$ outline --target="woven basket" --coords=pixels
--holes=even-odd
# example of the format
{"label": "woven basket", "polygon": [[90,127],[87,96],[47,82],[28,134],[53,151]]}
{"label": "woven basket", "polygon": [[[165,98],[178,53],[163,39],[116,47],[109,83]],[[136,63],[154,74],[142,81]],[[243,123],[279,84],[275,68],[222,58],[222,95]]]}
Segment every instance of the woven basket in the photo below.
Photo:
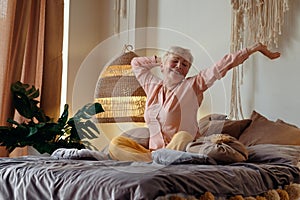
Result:
{"label": "woven basket", "polygon": [[105,111],[97,115],[98,122],[103,123],[126,122],[144,122],[144,111],[146,99],[146,95],[144,91],[138,82],[132,71],[131,65],[131,60],[138,55],[131,51],[125,53],[121,55],[111,62],[99,76],[95,92],[95,101],[101,103]]}

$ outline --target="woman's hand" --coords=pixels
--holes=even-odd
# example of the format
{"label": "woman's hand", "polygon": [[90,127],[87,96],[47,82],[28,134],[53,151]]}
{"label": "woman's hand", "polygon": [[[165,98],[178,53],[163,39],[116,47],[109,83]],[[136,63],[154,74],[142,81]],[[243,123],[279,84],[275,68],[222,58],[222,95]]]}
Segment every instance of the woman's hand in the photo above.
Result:
{"label": "woman's hand", "polygon": [[258,51],[260,52],[267,57],[271,59],[275,59],[279,57],[280,57],[280,53],[278,52],[273,52],[268,49],[267,46],[262,44],[262,43],[259,42],[247,48],[249,53],[252,54]]}

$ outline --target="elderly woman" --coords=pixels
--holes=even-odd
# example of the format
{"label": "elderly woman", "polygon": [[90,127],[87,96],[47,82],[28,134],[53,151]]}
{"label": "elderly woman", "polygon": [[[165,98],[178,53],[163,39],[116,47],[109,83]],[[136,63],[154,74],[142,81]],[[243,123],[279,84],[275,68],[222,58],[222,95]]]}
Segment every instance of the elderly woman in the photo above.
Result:
{"label": "elderly woman", "polygon": [[[151,161],[151,152],[161,148],[166,148],[184,151],[187,144],[192,141],[198,136],[197,111],[201,104],[203,99],[203,94],[215,81],[220,79],[226,75],[227,71],[243,63],[251,55],[256,52],[260,52],[264,55],[271,59],[279,58],[280,53],[268,50],[266,46],[260,43],[258,43],[234,53],[225,55],[222,59],[211,67],[201,71],[195,76],[186,78],[193,61],[193,57],[189,49],[175,46],[170,48],[161,59],[155,56],[151,57],[137,57],[132,60],[131,64],[136,77],[139,82],[145,91],[147,96],[146,107],[144,116],[148,129],[150,135],[148,148],[146,148],[135,141],[128,137],[120,136],[115,137],[111,142],[109,146],[109,153],[112,158],[117,160],[140,161]],[[160,66],[164,78],[160,79],[151,72],[151,68]]]}

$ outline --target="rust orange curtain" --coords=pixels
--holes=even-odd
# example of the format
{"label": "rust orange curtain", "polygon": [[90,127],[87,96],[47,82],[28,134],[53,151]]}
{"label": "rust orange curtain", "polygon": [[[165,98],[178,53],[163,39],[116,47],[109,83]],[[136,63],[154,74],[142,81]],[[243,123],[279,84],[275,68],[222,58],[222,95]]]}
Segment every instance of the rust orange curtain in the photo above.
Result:
{"label": "rust orange curtain", "polygon": [[[15,111],[12,106],[12,102],[10,90],[10,85],[16,81],[21,81],[35,86],[40,89],[40,106],[48,116],[55,118],[59,116],[61,90],[62,58],[63,22],[63,0],[0,0],[1,9],[0,12],[0,49],[0,62],[1,66],[0,77],[0,93],[1,98],[0,115],[0,125],[7,125],[6,121],[8,117],[20,120],[18,116],[14,116]],[[9,155],[2,146],[0,150],[0,155],[5,156]],[[21,155],[26,154],[26,149],[16,154]]]}

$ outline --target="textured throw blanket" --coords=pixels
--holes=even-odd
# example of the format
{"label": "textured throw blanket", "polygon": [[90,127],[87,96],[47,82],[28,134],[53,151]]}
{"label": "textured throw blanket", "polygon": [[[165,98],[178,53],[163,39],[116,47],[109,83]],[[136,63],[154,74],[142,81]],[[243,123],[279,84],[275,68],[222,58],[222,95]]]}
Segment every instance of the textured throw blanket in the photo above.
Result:
{"label": "textured throw blanket", "polygon": [[51,157],[59,159],[65,159],[84,160],[97,160],[102,161],[100,160],[105,160],[109,159],[109,157],[108,155],[104,153],[99,151],[95,151],[87,149],[71,149],[62,148],[55,150],[51,155]]}
{"label": "textured throw blanket", "polygon": [[[102,152],[87,150],[61,149],[54,152],[51,157],[31,157],[9,158],[0,158],[0,199],[20,200],[29,199],[27,200],[54,199],[60,200],[67,199],[80,199],[135,200],[151,200],[161,197],[170,197],[178,194],[191,195],[199,199],[205,192],[210,192],[217,199],[227,199],[233,196],[240,195],[244,197],[261,195],[273,189],[283,189],[291,183],[300,183],[300,170],[293,163],[299,160],[300,152],[299,147],[271,145],[259,145],[249,148],[249,159],[245,162],[235,163],[227,165],[212,164],[210,159],[204,155],[194,155],[173,151],[156,151],[156,156],[163,159],[157,159],[161,164],[154,162],[150,163],[140,162],[124,162],[111,160]],[[171,162],[167,162],[166,158],[171,158]],[[174,159],[174,154],[179,159]]]}

